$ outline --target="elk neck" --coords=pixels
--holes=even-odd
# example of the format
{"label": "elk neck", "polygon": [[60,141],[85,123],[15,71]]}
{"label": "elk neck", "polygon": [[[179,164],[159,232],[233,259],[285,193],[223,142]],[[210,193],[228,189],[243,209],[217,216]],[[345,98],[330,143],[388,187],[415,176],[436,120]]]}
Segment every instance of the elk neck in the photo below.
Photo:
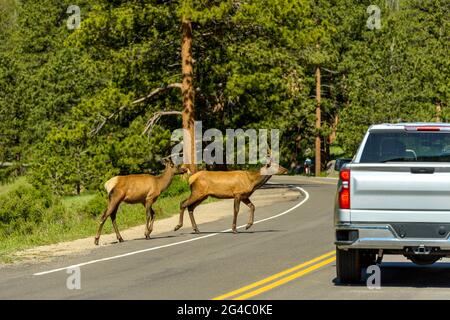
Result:
{"label": "elk neck", "polygon": [[260,188],[263,185],[271,178],[271,175],[261,175],[259,171],[255,171],[250,174],[251,182],[253,186],[253,190]]}
{"label": "elk neck", "polygon": [[163,173],[158,176],[157,175],[157,180],[158,186],[161,191],[162,192],[166,190],[169,186],[172,180],[175,173],[175,171],[170,169],[170,167],[166,167],[166,168]]}

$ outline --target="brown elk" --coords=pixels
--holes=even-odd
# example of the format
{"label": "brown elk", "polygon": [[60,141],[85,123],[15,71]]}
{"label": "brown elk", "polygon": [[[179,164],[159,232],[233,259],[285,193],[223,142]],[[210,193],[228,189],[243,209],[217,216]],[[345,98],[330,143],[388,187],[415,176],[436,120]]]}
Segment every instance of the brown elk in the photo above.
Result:
{"label": "brown elk", "polygon": [[273,174],[286,174],[288,170],[275,163],[271,160],[258,171],[244,171],[240,170],[234,171],[200,171],[194,174],[189,178],[189,182],[191,193],[188,199],[184,200],[180,206],[179,224],[175,227],[175,232],[183,226],[183,218],[185,209],[188,208],[189,215],[194,233],[200,233],[194,218],[193,212],[196,207],[209,196],[221,199],[227,199],[234,198],[234,213],[232,227],[233,232],[237,233],[236,227],[238,214],[241,201],[250,208],[250,214],[248,223],[245,229],[249,229],[253,224],[255,207],[249,198],[253,193],[257,189],[263,185],[270,179]]}
{"label": "brown elk", "polygon": [[119,232],[116,222],[116,216],[119,205],[123,202],[132,204],[139,203],[145,205],[146,215],[146,225],[145,236],[148,240],[152,231],[155,217],[155,213],[152,207],[161,193],[169,187],[175,174],[181,174],[187,172],[187,169],[176,165],[170,160],[165,160],[165,170],[161,175],[157,176],[146,174],[135,174],[123,176],[116,176],[112,178],[105,183],[105,188],[108,194],[108,206],[101,218],[101,221],[95,239],[95,245],[98,245],[103,226],[108,217],[110,217],[119,243],[124,241]]}

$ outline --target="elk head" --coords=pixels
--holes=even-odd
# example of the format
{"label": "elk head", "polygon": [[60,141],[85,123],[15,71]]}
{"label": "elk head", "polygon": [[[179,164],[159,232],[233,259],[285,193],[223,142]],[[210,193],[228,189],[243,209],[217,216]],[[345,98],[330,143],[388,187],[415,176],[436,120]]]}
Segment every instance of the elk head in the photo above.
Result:
{"label": "elk head", "polygon": [[167,158],[163,158],[162,161],[165,166],[166,170],[172,171],[174,175],[183,174],[185,173],[189,170],[183,165],[178,165],[174,164],[174,163],[170,157],[165,157]]}
{"label": "elk head", "polygon": [[268,153],[267,162],[260,170],[261,175],[278,175],[287,174],[288,170],[277,163],[272,156],[272,151],[269,149]]}

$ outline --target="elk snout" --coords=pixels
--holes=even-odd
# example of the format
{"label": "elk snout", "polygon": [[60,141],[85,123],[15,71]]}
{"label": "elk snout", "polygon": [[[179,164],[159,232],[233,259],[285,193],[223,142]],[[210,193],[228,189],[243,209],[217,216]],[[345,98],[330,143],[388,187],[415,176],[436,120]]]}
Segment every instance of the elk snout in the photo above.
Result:
{"label": "elk snout", "polygon": [[177,169],[176,175],[177,174],[183,174],[188,172],[188,169],[187,168],[183,166],[179,166]]}
{"label": "elk snout", "polygon": [[278,169],[278,170],[277,174],[279,175],[283,175],[288,173],[288,170],[280,165]]}

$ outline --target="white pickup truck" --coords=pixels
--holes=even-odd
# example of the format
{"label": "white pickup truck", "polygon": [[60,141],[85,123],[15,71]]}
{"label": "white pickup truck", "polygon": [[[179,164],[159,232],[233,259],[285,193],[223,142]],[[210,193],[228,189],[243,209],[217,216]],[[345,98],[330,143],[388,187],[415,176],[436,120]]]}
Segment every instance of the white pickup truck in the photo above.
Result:
{"label": "white pickup truck", "polygon": [[384,254],[394,254],[403,255],[417,264],[431,264],[450,254],[450,124],[430,123],[375,124],[370,127],[352,161],[341,168],[335,207],[335,228],[337,256],[337,277],[341,283],[360,282],[363,268],[381,261]]}

